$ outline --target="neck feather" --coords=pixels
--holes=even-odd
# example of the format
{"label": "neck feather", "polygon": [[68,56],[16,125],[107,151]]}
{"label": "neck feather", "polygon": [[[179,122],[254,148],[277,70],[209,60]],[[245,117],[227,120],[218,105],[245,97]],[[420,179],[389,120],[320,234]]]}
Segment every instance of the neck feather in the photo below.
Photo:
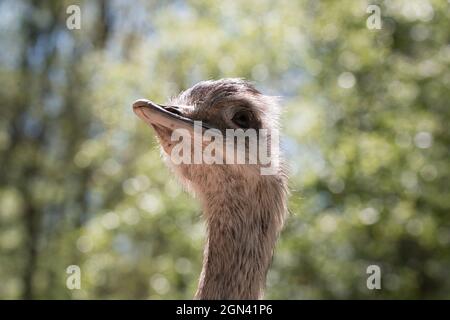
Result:
{"label": "neck feather", "polygon": [[222,186],[222,192],[209,192],[203,200],[204,212],[207,223],[207,239],[204,252],[203,267],[195,299],[257,299],[262,298],[267,272],[272,259],[273,251],[278,234],[282,227],[286,211],[286,192],[285,179],[276,177],[262,177],[251,189],[247,183],[238,182],[230,186]]}

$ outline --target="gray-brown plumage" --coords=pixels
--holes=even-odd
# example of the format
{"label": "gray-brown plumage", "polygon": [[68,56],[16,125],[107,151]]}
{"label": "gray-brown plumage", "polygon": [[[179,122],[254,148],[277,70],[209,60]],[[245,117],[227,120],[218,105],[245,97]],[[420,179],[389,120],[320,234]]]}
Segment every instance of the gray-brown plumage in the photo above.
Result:
{"label": "gray-brown plumage", "polygon": [[271,261],[276,240],[286,218],[287,178],[282,164],[273,175],[260,175],[260,164],[186,164],[174,165],[169,156],[173,147],[173,143],[170,138],[173,129],[180,127],[189,127],[189,121],[201,120],[209,126],[224,132],[228,128],[278,129],[278,106],[275,99],[263,95],[250,84],[240,79],[223,79],[216,81],[203,81],[168,102],[168,106],[159,106],[147,100],[139,100],[134,103],[134,111],[155,129],[168,164],[183,183],[201,202],[207,225],[207,235],[203,260],[203,266],[195,299],[255,299],[262,298],[267,272]]}

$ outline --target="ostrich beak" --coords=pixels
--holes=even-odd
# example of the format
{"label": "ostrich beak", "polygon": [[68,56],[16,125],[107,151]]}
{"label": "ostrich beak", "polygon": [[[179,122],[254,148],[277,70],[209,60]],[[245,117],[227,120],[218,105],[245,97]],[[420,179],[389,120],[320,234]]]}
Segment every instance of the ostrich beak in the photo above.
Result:
{"label": "ostrich beak", "polygon": [[[149,125],[153,127],[161,126],[166,128],[170,130],[181,129],[181,128],[186,129],[190,132],[194,134],[194,120],[183,116],[177,113],[177,106],[165,106],[159,105],[149,100],[143,99],[138,99],[133,104],[133,110],[136,115],[143,120]],[[210,129],[211,127],[202,123],[202,130]]]}

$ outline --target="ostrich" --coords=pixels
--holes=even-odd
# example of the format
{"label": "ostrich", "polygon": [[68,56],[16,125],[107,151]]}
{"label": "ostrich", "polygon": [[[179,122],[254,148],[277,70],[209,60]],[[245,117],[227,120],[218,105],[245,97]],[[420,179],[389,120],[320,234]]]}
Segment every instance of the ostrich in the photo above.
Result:
{"label": "ostrich", "polygon": [[[148,100],[141,99],[134,102],[133,109],[136,114],[155,130],[168,166],[172,169],[181,182],[201,203],[206,224],[207,234],[203,257],[203,264],[195,299],[262,299],[267,273],[271,261],[276,240],[285,220],[287,209],[287,177],[283,165],[278,166],[273,175],[261,175],[258,169],[261,163],[251,164],[174,164],[170,157],[174,144],[170,137],[175,129],[183,128],[193,133],[194,121],[203,121],[203,129],[210,128],[224,132],[228,129],[259,129],[278,130],[278,106],[276,99],[262,94],[250,83],[241,79],[222,79],[214,81],[202,81],[169,101],[168,106],[158,105]],[[245,151],[250,146],[247,142]]]}

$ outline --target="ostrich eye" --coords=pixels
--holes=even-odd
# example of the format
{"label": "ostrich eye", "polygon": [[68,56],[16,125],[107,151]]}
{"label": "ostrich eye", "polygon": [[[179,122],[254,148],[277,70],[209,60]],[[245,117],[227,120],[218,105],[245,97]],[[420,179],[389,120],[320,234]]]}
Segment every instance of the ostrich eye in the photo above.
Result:
{"label": "ostrich eye", "polygon": [[239,112],[235,113],[232,119],[233,123],[240,127],[245,129],[250,128],[250,124],[252,119],[252,115],[249,112],[245,111],[237,111]]}

